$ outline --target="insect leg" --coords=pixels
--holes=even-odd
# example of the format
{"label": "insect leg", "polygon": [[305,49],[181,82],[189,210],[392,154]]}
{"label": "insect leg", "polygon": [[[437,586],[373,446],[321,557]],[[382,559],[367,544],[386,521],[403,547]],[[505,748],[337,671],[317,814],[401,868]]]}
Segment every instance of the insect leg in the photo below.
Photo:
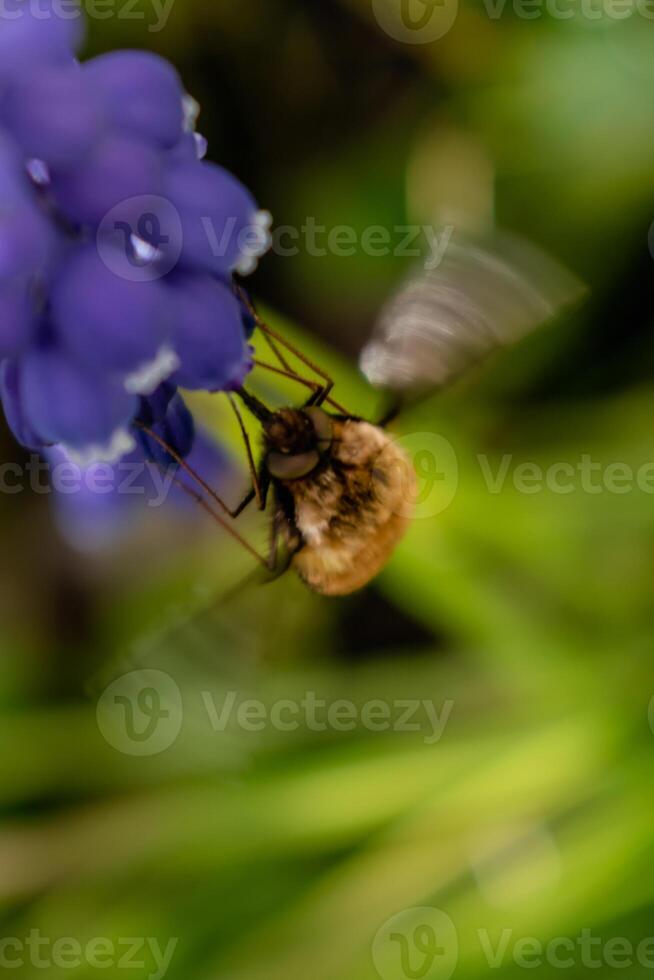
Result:
{"label": "insect leg", "polygon": [[330,375],[322,369],[306,355],[257,317],[257,324],[262,332],[271,339],[279,344],[287,351],[292,354],[306,366],[321,378],[324,383],[318,394],[318,400],[312,404],[322,404],[329,398],[334,387],[334,382]]}
{"label": "insect leg", "polygon": [[[312,394],[303,405],[303,408],[314,407],[320,407],[327,401],[332,401],[325,398],[324,389],[320,388]],[[340,411],[342,407],[337,406],[338,410]],[[349,414],[343,411],[342,414]]]}
{"label": "insect leg", "polygon": [[[312,389],[312,395],[310,401],[306,403],[303,407],[309,407],[310,404],[315,404],[314,399],[319,396],[322,397],[323,391],[323,387],[318,383],[303,377],[293,371],[289,371],[275,366],[259,360],[255,358],[253,362],[256,367],[297,382],[305,387]],[[349,414],[346,409],[330,397],[325,401],[340,413],[345,415]]]}
{"label": "insect leg", "polygon": [[251,446],[251,442],[240,411],[235,401],[229,393],[228,398],[230,404],[237,419],[243,440],[245,445],[249,468],[252,481],[252,489],[233,513],[233,517],[239,516],[252,500],[256,498],[258,509],[262,511],[265,509],[265,501]]}
{"label": "insect leg", "polygon": [[154,441],[167,453],[186,475],[206,493],[221,509],[230,518],[238,517],[256,496],[254,488],[235,509],[231,509],[227,504],[209,484],[188,463],[180,454],[151,428],[139,422],[133,423],[143,431],[145,435]]}
{"label": "insect leg", "polygon": [[253,546],[244,538],[240,535],[238,531],[219,514],[214,510],[203,496],[179,478],[175,478],[174,483],[204,509],[207,514],[213,518],[219,525],[224,530],[235,540],[253,557],[266,568],[268,568],[268,559],[259,554]]}
{"label": "insect leg", "polygon": [[[236,286],[238,295],[246,306],[269,346],[284,370],[293,375],[296,380],[306,384],[308,379],[303,379],[294,371],[285,357],[279,350],[277,344],[294,356],[302,363],[321,378],[324,383],[306,405],[322,406],[326,401],[343,414],[349,414],[343,407],[330,398],[335,383],[330,375],[321,368],[312,360],[282,336],[270,327],[262,320],[246,292],[242,288]],[[311,382],[311,387],[315,387],[315,382]]]}
{"label": "insect leg", "polygon": [[264,333],[263,335],[266,343],[283,369],[292,374],[295,375],[291,365],[276,345],[273,339],[268,334]]}
{"label": "insect leg", "polygon": [[[270,482],[270,477],[266,470],[262,467],[257,475],[257,481],[259,488],[260,496],[260,500],[258,504],[259,510],[264,511],[266,507]],[[257,493],[253,487],[246,495],[237,507],[231,513],[232,518],[238,518],[244,511],[257,497]]]}
{"label": "insect leg", "polygon": [[[270,334],[262,330],[262,334],[266,343],[280,364],[283,371],[256,360],[253,363],[264,369],[269,370],[296,381],[306,387],[310,387],[314,390],[322,390],[322,386],[316,382],[301,376],[295,371],[279,349]],[[346,410],[331,397],[325,399],[328,404],[342,414],[348,414]]]}

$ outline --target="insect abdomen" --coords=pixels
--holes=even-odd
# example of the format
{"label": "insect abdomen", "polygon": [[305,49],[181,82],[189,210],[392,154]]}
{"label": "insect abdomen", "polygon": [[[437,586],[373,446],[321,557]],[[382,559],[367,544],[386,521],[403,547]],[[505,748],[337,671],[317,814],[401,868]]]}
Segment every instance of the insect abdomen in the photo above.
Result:
{"label": "insect abdomen", "polygon": [[384,568],[408,528],[415,494],[415,475],[410,462],[400,448],[379,428],[357,420],[347,420],[339,424],[335,437],[332,464],[314,480],[303,481],[294,488],[296,525],[305,543],[294,559],[294,566],[307,585],[321,594],[332,596],[347,595],[365,586]]}

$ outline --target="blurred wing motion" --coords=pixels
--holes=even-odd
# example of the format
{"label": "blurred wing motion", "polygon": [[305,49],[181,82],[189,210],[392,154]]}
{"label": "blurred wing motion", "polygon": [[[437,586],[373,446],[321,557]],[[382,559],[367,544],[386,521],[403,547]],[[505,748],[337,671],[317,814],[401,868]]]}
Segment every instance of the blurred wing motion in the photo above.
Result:
{"label": "blurred wing motion", "polygon": [[440,265],[435,269],[414,274],[389,301],[383,310],[372,338],[361,354],[360,367],[372,384],[397,391],[438,387],[451,381],[494,349],[511,345],[584,296],[587,289],[582,282],[538,248],[514,236],[498,233],[489,246],[454,240],[450,242]]}

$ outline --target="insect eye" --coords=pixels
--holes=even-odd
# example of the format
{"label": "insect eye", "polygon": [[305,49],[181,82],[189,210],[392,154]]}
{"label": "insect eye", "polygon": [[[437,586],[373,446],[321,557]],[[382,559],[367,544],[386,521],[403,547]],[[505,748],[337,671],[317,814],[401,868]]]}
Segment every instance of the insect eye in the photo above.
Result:
{"label": "insect eye", "polygon": [[320,455],[315,449],[310,452],[292,455],[284,455],[278,452],[272,452],[268,454],[266,462],[269,473],[274,477],[281,480],[290,480],[299,479],[311,473],[318,465],[320,461]]}
{"label": "insect eye", "polygon": [[321,409],[316,407],[310,407],[304,410],[304,414],[311,420],[314,430],[318,439],[318,446],[321,451],[325,451],[331,446],[333,439],[333,428],[332,421],[327,413]]}

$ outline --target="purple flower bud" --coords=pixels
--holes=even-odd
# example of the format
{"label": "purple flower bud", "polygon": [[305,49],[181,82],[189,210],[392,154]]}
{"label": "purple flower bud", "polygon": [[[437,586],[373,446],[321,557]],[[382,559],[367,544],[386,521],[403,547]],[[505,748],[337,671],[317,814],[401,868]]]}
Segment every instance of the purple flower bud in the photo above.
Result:
{"label": "purple flower bud", "polygon": [[[95,247],[90,246],[74,254],[61,271],[51,293],[52,318],[56,338],[85,369],[97,373],[105,372],[118,376],[143,374],[142,388],[127,381],[127,388],[137,394],[152,392],[163,378],[157,377],[155,362],[166,352],[172,318],[165,286],[158,280],[135,282],[115,275],[102,260]],[[168,376],[179,362],[169,357]],[[148,369],[155,372],[148,382]]]}
{"label": "purple flower bud", "polygon": [[193,163],[204,159],[208,149],[207,139],[198,133],[193,132],[189,132],[184,134],[180,141],[169,151],[167,161],[170,166],[186,163]]}
{"label": "purple flower bud", "polygon": [[[118,543],[137,532],[146,514],[156,513],[164,506],[167,520],[171,514],[170,503],[176,507],[173,513],[176,520],[197,517],[198,510],[188,496],[176,485],[174,469],[164,473],[157,464],[147,459],[140,445],[116,464],[96,463],[84,469],[76,466],[59,446],[47,449],[43,454],[50,465],[52,486],[55,492],[56,519],[60,532],[71,546],[85,552],[112,549]],[[188,462],[213,485],[224,479],[228,464],[224,453],[208,434],[198,430]]]}
{"label": "purple flower bud", "polygon": [[35,338],[36,315],[32,293],[28,286],[15,284],[9,285],[0,284],[0,361],[5,358],[14,357],[26,349]]}
{"label": "purple flower bud", "polygon": [[183,87],[178,74],[168,62],[155,54],[139,51],[116,51],[90,60],[83,65],[82,70],[87,85],[97,94],[107,119],[114,128],[163,148],[173,147],[183,135]]}
{"label": "purple flower bud", "polygon": [[96,552],[108,549],[124,536],[131,534],[140,516],[139,504],[143,503],[149,476],[152,476],[149,488],[152,493],[155,478],[139,449],[135,449],[115,464],[100,461],[83,468],[74,462],[62,447],[50,447],[42,453],[50,468],[50,480],[54,493],[55,517],[59,531],[70,546],[82,552]]}
{"label": "purple flower bud", "polygon": [[181,255],[186,266],[226,277],[237,271],[247,274],[256,266],[256,259],[266,251],[270,244],[266,227],[266,221],[249,192],[232,174],[216,165],[204,162],[173,164],[168,171],[164,184],[164,193],[170,200],[180,215],[183,232]]}
{"label": "purple flower bud", "polygon": [[63,16],[59,5],[53,0],[39,0],[38,6],[29,0],[19,0],[3,11],[0,35],[0,94],[8,88],[18,77],[32,73],[36,67],[51,64],[70,64],[73,60],[74,53],[81,43],[84,32],[83,11],[68,11],[69,16]]}
{"label": "purple flower bud", "polygon": [[207,275],[180,275],[172,278],[167,285],[170,307],[174,317],[173,346],[181,362],[181,366],[173,378],[174,383],[190,389],[220,390],[230,386],[232,381],[249,361],[249,350],[247,346],[239,302],[229,287]]}
{"label": "purple flower bud", "polygon": [[[182,458],[187,457],[193,448],[195,436],[195,427],[193,418],[181,395],[175,394],[169,404],[165,417],[160,421],[151,426],[154,432]],[[164,469],[177,467],[177,461],[168,454],[158,442],[142,431],[137,431],[139,444],[147,458],[156,463]]]}
{"label": "purple flower bud", "polygon": [[141,402],[137,420],[138,421],[150,427],[157,423],[161,422],[165,417],[170,404],[176,393],[176,389],[172,384],[165,382],[158,387],[150,396],[141,398]]}
{"label": "purple flower bud", "polygon": [[118,458],[133,447],[135,441],[128,430],[138,409],[138,399],[126,391],[123,385],[106,377],[91,375],[71,359],[53,348],[36,349],[28,353],[20,362],[19,387],[21,398],[21,413],[30,429],[45,443],[54,444],[62,443],[77,454],[79,462],[111,461]]}
{"label": "purple flower bud", "polygon": [[108,135],[98,144],[89,155],[71,166],[62,170],[52,169],[52,188],[56,204],[71,221],[96,227],[109,212],[116,208],[115,219],[130,223],[140,216],[140,204],[137,198],[161,194],[162,189],[163,167],[161,155],[145,143],[128,136]]}
{"label": "purple flower bud", "polygon": [[18,280],[25,281],[30,278],[46,276],[52,264],[56,242],[56,234],[54,229],[40,212],[37,207],[30,202],[19,202],[14,206],[3,206],[0,201],[0,284]]}
{"label": "purple flower bud", "polygon": [[87,154],[101,134],[101,117],[95,98],[79,66],[75,64],[71,66],[47,68],[23,78],[17,83],[5,105],[1,120],[20,145],[25,155],[43,160],[51,168],[60,168],[75,164]]}

